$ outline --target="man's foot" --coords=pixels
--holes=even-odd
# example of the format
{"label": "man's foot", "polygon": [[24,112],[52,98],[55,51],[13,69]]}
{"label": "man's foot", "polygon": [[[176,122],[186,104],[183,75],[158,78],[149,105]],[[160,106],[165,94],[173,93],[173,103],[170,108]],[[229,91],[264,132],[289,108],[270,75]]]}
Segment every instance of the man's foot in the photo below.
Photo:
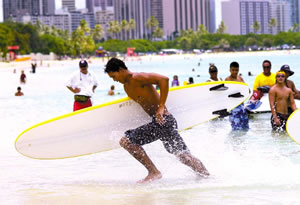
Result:
{"label": "man's foot", "polygon": [[148,176],[143,179],[138,181],[137,183],[141,184],[151,182],[162,178],[162,176],[160,172],[156,173],[149,173]]}

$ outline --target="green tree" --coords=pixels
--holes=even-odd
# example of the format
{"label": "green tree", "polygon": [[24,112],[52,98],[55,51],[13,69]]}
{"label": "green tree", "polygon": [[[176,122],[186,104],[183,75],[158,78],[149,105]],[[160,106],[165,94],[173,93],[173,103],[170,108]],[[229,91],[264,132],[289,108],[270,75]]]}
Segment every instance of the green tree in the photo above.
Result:
{"label": "green tree", "polygon": [[121,22],[122,35],[122,39],[124,40],[128,40],[128,32],[130,28],[129,29],[129,24],[127,20],[123,19]]}
{"label": "green tree", "polygon": [[273,18],[269,21],[268,26],[270,30],[270,33],[273,34],[273,31],[276,26],[277,26],[277,22],[275,18]]}
{"label": "green tree", "polygon": [[181,37],[178,41],[178,46],[184,50],[188,50],[191,49],[192,41],[192,39],[188,36],[183,36],[185,37]]}
{"label": "green tree", "polygon": [[221,22],[216,32],[218,34],[224,34],[227,28],[226,27],[224,21],[221,21]]}
{"label": "green tree", "polygon": [[6,47],[14,45],[15,40],[14,35],[12,29],[7,26],[4,24],[0,24],[0,52],[2,53],[3,57],[5,56],[8,51]]}
{"label": "green tree", "polygon": [[96,24],[95,27],[92,32],[92,36],[94,41],[99,42],[103,36],[104,35],[104,31],[103,27],[99,24]]}
{"label": "green tree", "polygon": [[131,33],[130,38],[134,38],[134,31],[136,28],[136,23],[134,19],[130,19],[128,23],[129,28],[130,32]]}
{"label": "green tree", "polygon": [[257,45],[257,41],[254,37],[250,37],[246,40],[245,45],[247,47],[248,47],[252,46]]}
{"label": "green tree", "polygon": [[263,45],[264,47],[268,47],[268,48],[272,47],[273,43],[273,42],[272,38],[264,38],[263,41]]}
{"label": "green tree", "polygon": [[162,29],[159,27],[158,27],[154,30],[153,35],[153,37],[156,38],[162,38],[164,34]]}
{"label": "green tree", "polygon": [[118,21],[113,21],[109,22],[109,24],[108,33],[115,37],[116,38],[117,38],[117,34],[118,34],[120,33],[122,29],[121,26]]}
{"label": "green tree", "polygon": [[299,24],[295,23],[294,22],[292,29],[293,32],[299,32]]}
{"label": "green tree", "polygon": [[200,24],[197,29],[197,33],[200,35],[204,34],[208,34],[209,33],[206,28],[203,24]]}
{"label": "green tree", "polygon": [[150,37],[151,35],[150,39],[153,40],[152,37],[153,39],[153,33],[155,29],[159,26],[159,22],[158,21],[154,16],[151,16],[148,20],[147,18],[146,25],[150,30]]}
{"label": "green tree", "polygon": [[221,48],[229,48],[230,46],[230,44],[228,40],[223,38],[218,42],[218,44],[220,47]]}
{"label": "green tree", "polygon": [[85,20],[81,20],[80,24],[76,30],[72,32],[72,41],[71,39],[72,45],[72,49],[73,49],[75,54],[77,55],[89,53],[93,52],[93,51],[95,47],[95,43],[93,39],[93,34],[89,33],[92,31]]}
{"label": "green tree", "polygon": [[252,25],[252,27],[254,31],[255,34],[257,34],[260,29],[260,25],[258,21],[255,21]]}

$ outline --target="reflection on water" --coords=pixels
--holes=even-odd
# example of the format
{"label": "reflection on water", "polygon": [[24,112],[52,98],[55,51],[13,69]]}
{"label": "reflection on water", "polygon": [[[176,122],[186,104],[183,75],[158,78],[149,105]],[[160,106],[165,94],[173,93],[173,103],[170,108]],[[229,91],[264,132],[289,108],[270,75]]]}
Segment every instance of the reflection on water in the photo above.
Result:
{"label": "reflection on water", "polygon": [[[161,142],[157,141],[144,147],[146,151],[163,174],[163,178],[157,182],[141,185],[134,183],[147,175],[146,170],[125,151],[121,149],[70,159],[46,161],[35,160],[24,157],[14,150],[14,139],[25,129],[37,123],[72,111],[73,95],[65,88],[64,82],[75,68],[63,68],[39,69],[36,74],[28,74],[28,83],[22,87],[25,97],[17,98],[13,96],[18,83],[19,76],[13,75],[11,71],[5,69],[0,71],[0,80],[5,86],[5,90],[0,93],[0,111],[1,115],[0,122],[2,126],[0,149],[1,162],[0,167],[0,199],[3,204],[128,204],[136,205],[185,204],[299,204],[300,182],[300,147],[285,134],[272,134],[269,114],[250,116],[250,129],[246,132],[240,131],[232,132],[228,118],[219,119],[204,123],[194,128],[180,133],[183,137],[192,153],[202,161],[212,175],[206,179],[200,178],[191,170],[165,151]],[[201,75],[195,78],[196,82],[205,81],[208,76],[206,64],[213,61],[219,68],[221,77],[227,76],[229,61],[237,60],[241,66],[241,72],[247,72],[250,67],[253,74],[261,72],[261,62],[266,58],[271,59],[275,66],[283,64],[278,58],[261,56],[256,61],[251,57],[242,57],[235,59],[219,56],[215,58],[203,58],[200,66],[196,68],[199,58],[186,60],[155,62],[132,62],[128,63],[135,71],[159,72],[171,77],[174,73],[178,74],[181,82],[193,73],[187,72],[186,68],[195,66],[196,70],[194,74]],[[98,75],[100,84],[97,89],[93,101],[97,104],[125,96],[122,86],[113,82],[103,74],[102,65],[91,65],[90,69]],[[116,85],[116,92],[120,92],[120,96],[108,97],[106,93],[112,83]],[[294,67],[299,65],[298,57],[287,56],[286,61],[290,62]],[[251,85],[254,77],[243,77]],[[296,85],[300,83],[299,78],[294,78]],[[297,71],[293,77],[298,75]]]}

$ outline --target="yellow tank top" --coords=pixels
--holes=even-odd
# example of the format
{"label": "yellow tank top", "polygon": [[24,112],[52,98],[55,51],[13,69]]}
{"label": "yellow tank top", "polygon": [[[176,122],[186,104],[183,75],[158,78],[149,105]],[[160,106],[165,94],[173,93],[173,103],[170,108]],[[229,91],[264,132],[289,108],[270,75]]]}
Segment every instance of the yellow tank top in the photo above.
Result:
{"label": "yellow tank top", "polygon": [[272,87],[276,82],[276,77],[274,73],[270,73],[272,74],[270,76],[266,76],[262,73],[261,73],[256,77],[253,87],[253,91],[256,91],[258,87],[264,86],[268,86]]}

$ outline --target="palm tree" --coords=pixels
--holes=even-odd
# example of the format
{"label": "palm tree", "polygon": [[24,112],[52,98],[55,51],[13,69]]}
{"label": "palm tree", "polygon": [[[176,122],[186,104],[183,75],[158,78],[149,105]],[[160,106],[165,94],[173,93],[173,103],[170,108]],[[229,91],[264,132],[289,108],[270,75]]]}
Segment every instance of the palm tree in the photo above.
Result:
{"label": "palm tree", "polygon": [[127,40],[128,40],[128,35],[127,35],[130,28],[129,27],[129,22],[128,24],[127,20],[124,19],[122,20],[120,26],[121,24],[121,28],[123,32],[121,33],[123,33],[122,38],[122,39]]}
{"label": "palm tree", "polygon": [[118,21],[113,21],[109,22],[109,27],[107,31],[109,31],[107,32],[115,36],[116,39],[118,33],[120,33],[122,29],[121,30],[121,26]]}
{"label": "palm tree", "polygon": [[136,28],[136,23],[134,19],[130,19],[128,23],[130,32],[131,33],[130,38],[135,38],[134,31]]}
{"label": "palm tree", "polygon": [[94,29],[92,33],[93,39],[96,41],[100,41],[104,34],[104,30],[102,26],[100,24],[96,24]]}
{"label": "palm tree", "polygon": [[148,19],[147,20],[146,25],[150,30],[151,39],[152,39],[152,35],[154,31],[159,25],[159,23],[157,19],[153,16],[152,16]]}
{"label": "palm tree", "polygon": [[219,24],[219,28],[218,28],[216,33],[220,34],[224,34],[227,28],[226,27],[224,21],[221,21],[220,26]]}
{"label": "palm tree", "polygon": [[295,23],[294,22],[292,29],[293,32],[298,32],[299,30],[299,24]]}
{"label": "palm tree", "polygon": [[80,22],[79,28],[86,34],[88,34],[86,35],[90,34],[91,29],[90,28],[87,22],[86,22],[83,18]]}
{"label": "palm tree", "polygon": [[252,26],[254,30],[255,34],[257,34],[260,29],[260,25],[258,21],[255,21]]}
{"label": "palm tree", "polygon": [[164,34],[162,29],[159,27],[158,27],[154,30],[153,35],[153,37],[158,38],[162,38]]}
{"label": "palm tree", "polygon": [[270,30],[270,33],[273,34],[273,29],[274,31],[273,27],[274,29],[277,25],[277,22],[275,18],[273,18],[269,21],[268,26]]}
{"label": "palm tree", "polygon": [[[197,30],[197,33],[200,35],[204,34],[208,34],[209,33],[206,28],[203,24],[200,24]],[[223,23],[224,25],[224,22]]]}

